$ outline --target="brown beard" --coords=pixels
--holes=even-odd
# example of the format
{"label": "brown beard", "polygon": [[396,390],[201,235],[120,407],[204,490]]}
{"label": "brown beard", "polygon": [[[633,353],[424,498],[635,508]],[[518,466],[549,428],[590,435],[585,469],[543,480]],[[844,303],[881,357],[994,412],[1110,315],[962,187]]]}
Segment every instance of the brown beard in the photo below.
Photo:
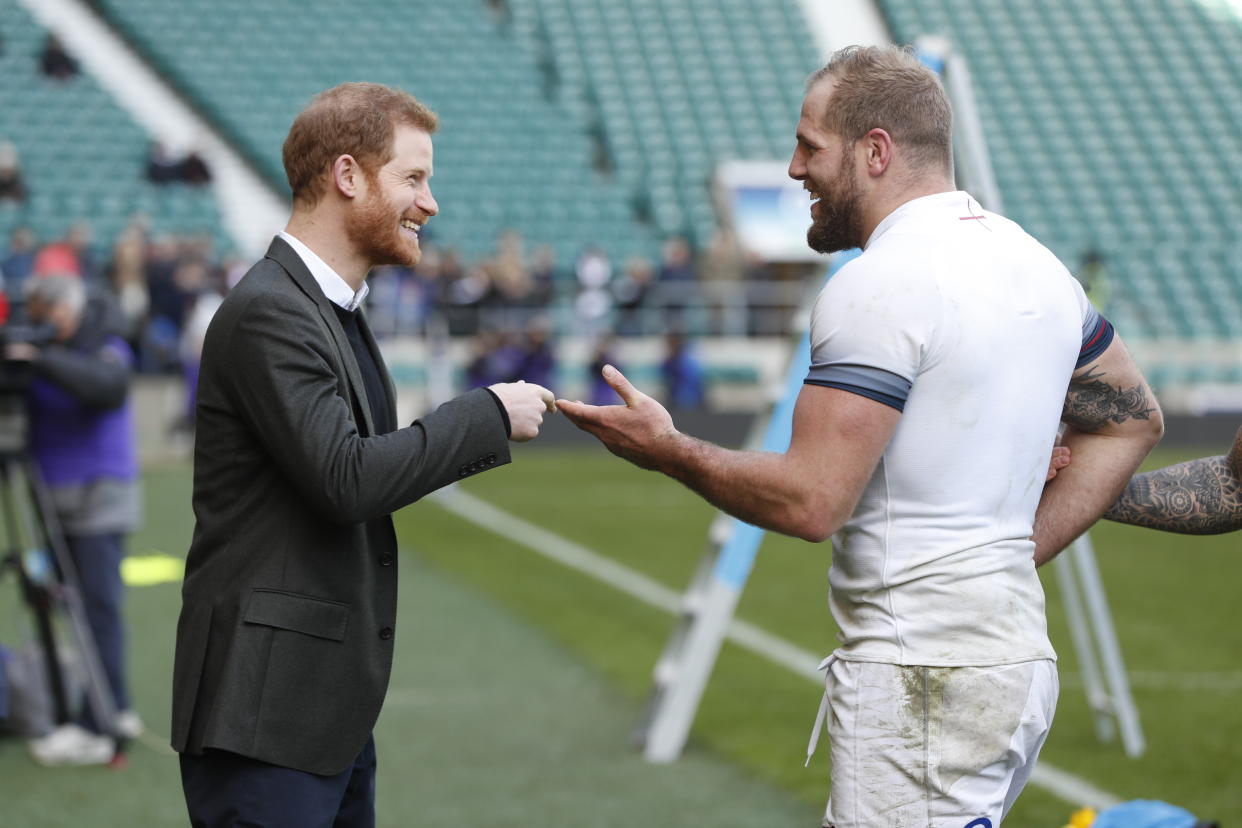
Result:
{"label": "brown beard", "polygon": [[860,204],[861,196],[856,177],[850,164],[851,158],[846,154],[834,178],[824,190],[820,190],[822,196],[818,204],[818,215],[807,232],[807,243],[814,251],[827,254],[859,247],[863,244],[861,225],[862,218]]}
{"label": "brown beard", "polygon": [[346,219],[346,232],[355,249],[363,254],[371,266],[396,265],[408,267],[415,267],[421,258],[421,250],[417,244],[412,244],[401,234],[400,227],[401,216],[384,200],[378,179],[368,173],[368,194],[364,202],[356,206]]}

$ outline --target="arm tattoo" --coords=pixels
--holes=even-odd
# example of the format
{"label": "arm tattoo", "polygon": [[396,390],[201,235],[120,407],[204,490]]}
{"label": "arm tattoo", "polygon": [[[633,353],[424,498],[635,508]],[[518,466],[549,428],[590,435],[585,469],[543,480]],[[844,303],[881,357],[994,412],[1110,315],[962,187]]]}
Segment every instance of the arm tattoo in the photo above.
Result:
{"label": "arm tattoo", "polygon": [[1156,409],[1148,397],[1145,386],[1141,383],[1130,388],[1115,387],[1103,380],[1105,373],[1091,366],[1083,375],[1071,378],[1064,406],[1062,418],[1064,422],[1082,431],[1091,432],[1099,431],[1110,424],[1121,424],[1131,419],[1147,420]]}
{"label": "arm tattoo", "polygon": [[1184,534],[1216,534],[1242,529],[1242,482],[1234,473],[1225,457],[1217,456],[1190,461],[1133,477],[1118,500],[1103,516],[1109,520],[1139,526]]}

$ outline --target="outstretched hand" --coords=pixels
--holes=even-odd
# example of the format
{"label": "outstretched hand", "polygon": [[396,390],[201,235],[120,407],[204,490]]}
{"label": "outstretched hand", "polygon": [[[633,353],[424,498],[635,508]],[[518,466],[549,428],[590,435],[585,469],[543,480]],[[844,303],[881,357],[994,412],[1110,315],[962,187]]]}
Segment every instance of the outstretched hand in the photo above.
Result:
{"label": "outstretched hand", "polygon": [[603,378],[619,395],[624,405],[597,406],[561,399],[556,402],[557,408],[579,428],[592,434],[612,453],[646,469],[658,469],[678,434],[670,415],[660,403],[637,389],[614,366],[606,365],[602,371]]}
{"label": "outstretched hand", "polygon": [[514,383],[499,383],[488,387],[498,397],[505,408],[510,421],[510,440],[517,442],[526,442],[538,436],[544,413],[556,412],[555,396],[551,391],[539,385],[519,380]]}

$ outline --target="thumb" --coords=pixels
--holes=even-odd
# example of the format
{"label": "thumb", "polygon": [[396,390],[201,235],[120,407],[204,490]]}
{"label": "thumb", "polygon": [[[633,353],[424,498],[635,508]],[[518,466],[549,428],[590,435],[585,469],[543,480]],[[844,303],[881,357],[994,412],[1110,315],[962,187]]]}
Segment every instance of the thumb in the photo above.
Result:
{"label": "thumb", "polygon": [[609,364],[602,369],[602,375],[607,382],[618,394],[627,406],[631,406],[639,401],[643,395],[637,390],[619,370]]}

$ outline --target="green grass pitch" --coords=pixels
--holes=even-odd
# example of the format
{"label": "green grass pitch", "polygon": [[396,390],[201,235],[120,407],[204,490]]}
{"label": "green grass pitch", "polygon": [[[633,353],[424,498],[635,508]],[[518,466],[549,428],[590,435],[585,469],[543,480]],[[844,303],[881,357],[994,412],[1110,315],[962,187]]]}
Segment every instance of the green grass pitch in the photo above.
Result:
{"label": "green grass pitch", "polygon": [[[381,765],[379,799],[380,825],[814,825],[823,806],[828,768],[823,748],[807,771],[801,757],[819,695],[813,684],[726,643],[696,722],[687,761],[671,767],[648,767],[624,744],[649,685],[651,669],[673,625],[673,618],[428,504],[416,505],[398,515],[398,532],[404,547],[398,657],[388,704],[377,731]],[[1044,758],[1124,798],[1163,798],[1228,825],[1242,822],[1242,627],[1236,623],[1242,556],[1237,537],[1187,538],[1103,524],[1092,533],[1150,747],[1145,758],[1128,761],[1117,745],[1099,745],[1093,733],[1054,578],[1045,578],[1053,639],[1061,654],[1062,702]],[[600,450],[551,449],[535,445],[518,448],[513,466],[469,480],[466,489],[513,513],[627,564],[679,591],[685,587],[703,550],[712,510],[676,484],[625,465]],[[0,740],[0,778],[5,779],[5,826],[184,825],[175,759],[160,743],[167,733],[169,673],[179,592],[176,583],[131,589],[129,600],[134,696],[153,734],[130,749],[128,769],[38,769],[15,739]],[[829,652],[835,636],[825,601],[829,548],[771,536],[765,543],[739,608],[740,616],[815,652]],[[188,469],[168,466],[147,473],[148,527],[131,542],[131,553],[184,554],[190,530]],[[1072,806],[1030,787],[1006,824],[1015,828],[1061,828]],[[23,616],[10,581],[0,582],[0,641],[11,642]],[[1151,463],[1164,464],[1196,454],[1158,452]]]}

